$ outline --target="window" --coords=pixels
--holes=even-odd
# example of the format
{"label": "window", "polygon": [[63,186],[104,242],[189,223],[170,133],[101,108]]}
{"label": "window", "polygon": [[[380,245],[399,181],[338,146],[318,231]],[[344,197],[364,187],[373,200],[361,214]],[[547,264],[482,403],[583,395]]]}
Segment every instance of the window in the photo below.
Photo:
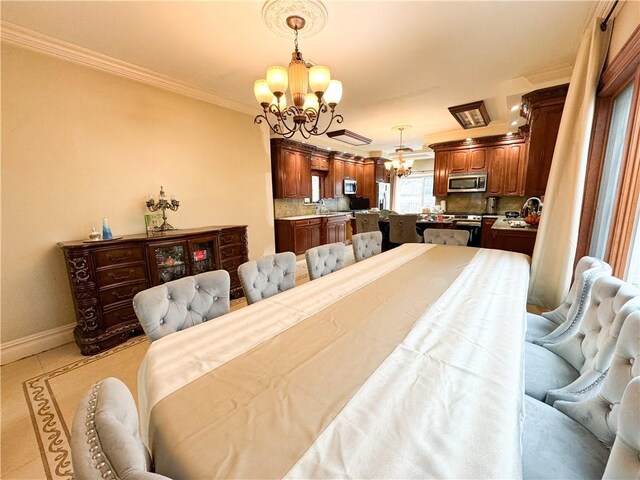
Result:
{"label": "window", "polygon": [[436,198],[433,194],[433,171],[426,173],[415,173],[408,177],[403,177],[398,179],[396,184],[398,189],[396,210],[400,213],[420,213],[425,206],[434,207]]}
{"label": "window", "polygon": [[323,193],[322,188],[322,180],[320,176],[316,174],[312,174],[311,181],[312,179],[312,189],[311,202],[316,203],[320,201]]}
{"label": "window", "polygon": [[626,280],[640,289],[640,208],[638,208],[636,213],[635,224],[635,230],[632,236],[631,248],[630,249],[629,260],[627,265]]}
{"label": "window", "polygon": [[614,100],[609,131],[601,177],[600,190],[596,205],[596,212],[594,220],[589,255],[599,258],[605,258],[618,192],[619,180],[623,165],[623,156],[633,90],[633,84],[629,84]]}
{"label": "window", "polygon": [[640,29],[636,29],[623,48],[602,73],[596,106],[586,179],[580,230],[576,252],[576,261],[588,253],[601,258],[611,264],[615,276],[636,284],[640,283],[640,82]]}

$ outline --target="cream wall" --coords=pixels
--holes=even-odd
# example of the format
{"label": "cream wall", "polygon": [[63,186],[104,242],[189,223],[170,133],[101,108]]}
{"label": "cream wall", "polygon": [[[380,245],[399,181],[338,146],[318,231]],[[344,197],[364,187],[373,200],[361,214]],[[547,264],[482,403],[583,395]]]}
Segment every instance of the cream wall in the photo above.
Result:
{"label": "cream wall", "polygon": [[93,224],[100,230],[103,215],[108,217],[114,235],[137,233],[144,231],[145,196],[151,193],[157,196],[160,185],[181,200],[180,211],[169,214],[170,223],[179,228],[227,224],[248,224],[249,256],[255,258],[274,251],[273,214],[268,139],[250,116],[2,43],[2,178],[1,182],[2,218],[2,308],[1,339],[2,343],[75,322],[63,255],[56,242],[86,238]]}
{"label": "cream wall", "polygon": [[621,5],[620,9],[616,15],[613,29],[611,33],[611,39],[607,59],[607,65],[617,55],[631,35],[640,24],[640,1],[636,0],[626,0]]}

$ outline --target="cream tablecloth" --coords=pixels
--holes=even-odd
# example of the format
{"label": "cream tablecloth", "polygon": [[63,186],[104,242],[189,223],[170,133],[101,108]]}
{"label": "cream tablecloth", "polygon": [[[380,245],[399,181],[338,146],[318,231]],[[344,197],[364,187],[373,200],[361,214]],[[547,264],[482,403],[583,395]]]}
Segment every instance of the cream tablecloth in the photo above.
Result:
{"label": "cream tablecloth", "polygon": [[501,251],[437,245],[408,244],[219,318],[152,343],[139,372],[139,399],[143,434],[155,460],[156,471],[174,478],[498,478],[521,478],[521,427],[523,403],[523,346],[529,264],[527,256]]}

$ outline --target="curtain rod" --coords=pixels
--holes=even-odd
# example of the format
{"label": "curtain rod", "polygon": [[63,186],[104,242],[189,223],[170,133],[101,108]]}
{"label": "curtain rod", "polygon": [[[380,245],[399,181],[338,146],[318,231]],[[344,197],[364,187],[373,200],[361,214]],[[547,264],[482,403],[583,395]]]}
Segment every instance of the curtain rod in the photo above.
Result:
{"label": "curtain rod", "polygon": [[600,28],[603,32],[607,30],[608,22],[619,1],[620,0],[615,0],[615,1],[604,20],[600,25]]}

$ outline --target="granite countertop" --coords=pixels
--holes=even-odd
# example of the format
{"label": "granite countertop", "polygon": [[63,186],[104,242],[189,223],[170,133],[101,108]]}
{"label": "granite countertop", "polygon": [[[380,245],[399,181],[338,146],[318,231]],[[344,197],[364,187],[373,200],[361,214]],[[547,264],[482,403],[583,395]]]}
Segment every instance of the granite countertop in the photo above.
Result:
{"label": "granite countertop", "polygon": [[333,212],[326,214],[313,214],[293,216],[287,217],[277,218],[276,220],[292,221],[328,217],[347,216],[351,216],[349,212]]}
{"label": "granite countertop", "polygon": [[493,224],[492,229],[497,230],[523,231],[530,232],[537,232],[538,228],[527,225],[524,227],[511,227],[508,222],[508,220],[525,221],[520,217],[513,219],[508,219],[504,216],[498,216],[496,222]]}

